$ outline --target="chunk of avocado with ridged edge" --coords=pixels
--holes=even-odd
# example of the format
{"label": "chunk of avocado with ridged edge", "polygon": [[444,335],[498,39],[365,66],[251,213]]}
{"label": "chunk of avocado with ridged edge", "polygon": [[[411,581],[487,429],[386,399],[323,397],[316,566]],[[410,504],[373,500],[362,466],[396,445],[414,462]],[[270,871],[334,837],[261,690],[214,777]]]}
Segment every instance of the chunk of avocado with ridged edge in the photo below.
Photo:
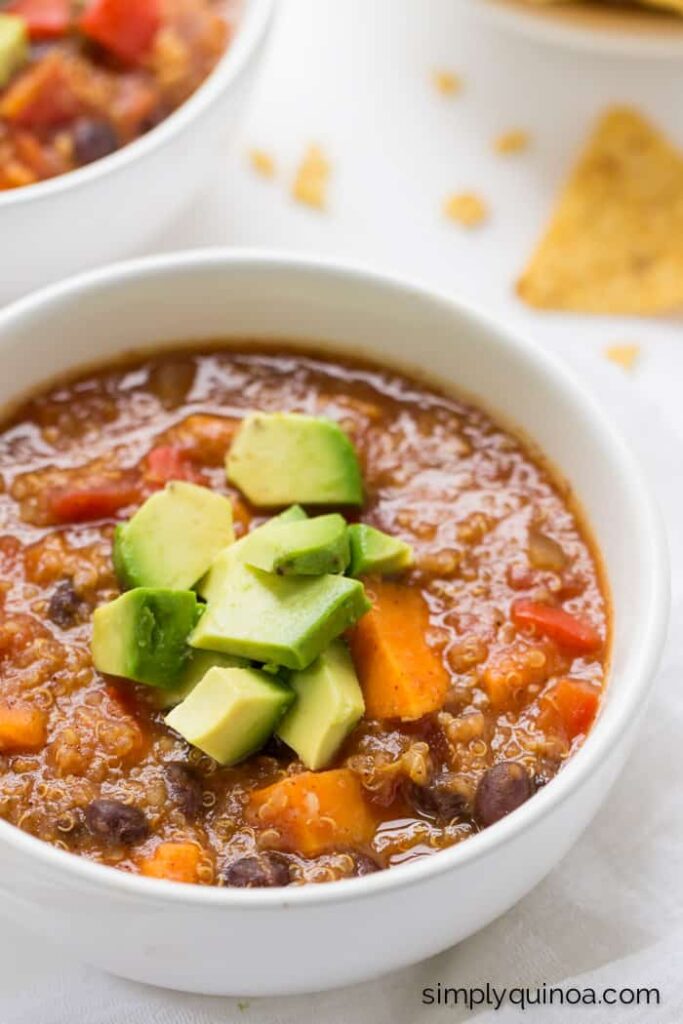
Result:
{"label": "chunk of avocado with ridged edge", "polygon": [[92,655],[97,671],[155,686],[172,688],[180,679],[190,654],[187,644],[188,637],[202,614],[195,592],[164,589],[136,588],[95,610],[93,618]]}
{"label": "chunk of avocado with ridged edge", "polygon": [[192,588],[205,573],[221,550],[233,542],[232,507],[229,499],[205,487],[181,481],[172,481],[162,490],[148,498],[128,522],[116,528],[113,557],[118,578],[124,587],[157,587],[183,590]]}
{"label": "chunk of avocado with ridged edge", "polygon": [[214,667],[209,670],[188,696],[166,716],[165,722],[189,742],[223,765],[236,764],[261,748],[272,734],[282,716],[295,700],[295,694],[289,687],[276,678],[256,669]]}
{"label": "chunk of avocado with ridged edge", "polygon": [[334,513],[296,522],[274,523],[270,529],[253,536],[245,560],[250,566],[279,575],[317,575],[341,573],[348,567],[350,554],[347,523],[341,515]]}
{"label": "chunk of avocado with ridged edge", "polygon": [[363,716],[365,708],[363,696],[351,657],[344,641],[338,638],[306,669],[291,674],[288,681],[296,696],[296,702],[279,723],[276,731],[279,738],[292,748],[308,769],[316,771],[327,767],[334,758],[346,738]]}
{"label": "chunk of avocado with ridged edge", "polygon": [[361,505],[363,501],[362,475],[356,452],[350,439],[337,423],[327,418],[290,413],[253,413],[245,418],[237,432],[226,458],[226,470],[229,481],[239,488],[254,505],[266,508],[298,503],[305,505]]}
{"label": "chunk of avocado with ridged edge", "polygon": [[394,574],[409,568],[414,563],[414,555],[412,547],[403,541],[366,524],[353,524],[348,528],[350,547],[350,557],[349,574],[355,577],[364,574]]}

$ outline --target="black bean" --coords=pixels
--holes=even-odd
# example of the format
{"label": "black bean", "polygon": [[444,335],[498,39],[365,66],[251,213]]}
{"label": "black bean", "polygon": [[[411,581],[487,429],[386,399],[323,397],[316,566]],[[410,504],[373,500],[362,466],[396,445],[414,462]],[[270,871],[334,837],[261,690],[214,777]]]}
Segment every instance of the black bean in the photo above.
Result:
{"label": "black bean", "polygon": [[351,854],[354,861],[354,865],[353,876],[360,877],[374,873],[382,869],[379,864],[372,856],[359,852]]}
{"label": "black bean", "polygon": [[265,852],[260,854],[243,857],[233,862],[222,875],[225,886],[251,888],[287,886],[291,880],[289,865],[283,856],[272,852]]}
{"label": "black bean", "polygon": [[426,786],[410,785],[407,792],[408,800],[417,811],[444,823],[468,813],[468,802],[466,796],[454,780],[447,775],[435,776]]}
{"label": "black bean", "polygon": [[68,629],[76,624],[82,604],[81,599],[75,590],[72,579],[65,579],[57,585],[50,599],[47,613],[50,620],[64,630]]}
{"label": "black bean", "polygon": [[479,782],[475,798],[475,817],[481,825],[488,826],[503,818],[524,803],[532,794],[532,785],[529,775],[523,766],[514,762],[500,762],[485,772]]}
{"label": "black bean", "polygon": [[175,761],[165,765],[166,785],[169,798],[175,802],[186,817],[192,820],[198,816],[202,808],[203,789],[200,775],[192,768],[183,762]]}
{"label": "black bean", "polygon": [[79,165],[89,164],[114,152],[119,148],[119,141],[113,127],[108,121],[91,118],[80,118],[73,127],[73,143],[75,159]]}
{"label": "black bean", "polygon": [[144,813],[139,808],[125,804],[119,801],[104,799],[99,799],[91,802],[86,811],[86,825],[93,836],[106,842],[118,845],[130,845],[143,839],[149,834],[149,827]]}

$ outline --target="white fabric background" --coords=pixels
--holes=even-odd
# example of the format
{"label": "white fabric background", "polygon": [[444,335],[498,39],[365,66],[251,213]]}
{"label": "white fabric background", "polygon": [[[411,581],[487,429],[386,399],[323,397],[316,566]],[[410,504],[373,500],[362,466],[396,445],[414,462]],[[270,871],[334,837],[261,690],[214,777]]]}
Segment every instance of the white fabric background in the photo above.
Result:
{"label": "white fabric background", "polygon": [[[449,0],[284,0],[262,79],[239,144],[218,170],[212,191],[148,250],[226,243],[335,255],[406,274],[479,302],[572,363],[645,458],[668,519],[673,565],[673,623],[679,621],[683,599],[683,537],[680,530],[683,351],[681,321],[575,317],[533,314],[515,301],[511,285],[546,218],[554,194],[594,116],[613,101],[632,102],[649,112],[683,146],[683,64],[667,61],[633,62],[546,49],[477,25]],[[303,1024],[411,1024],[423,1021],[570,1021],[669,1024],[683,1020],[683,829],[680,752],[683,729],[683,639],[674,628],[638,748],[600,814],[573,851],[542,885],[501,919],[451,952],[378,982],[320,996],[266,1000],[196,998],[126,983],[76,963],[64,952],[19,931],[0,929],[0,1024]],[[473,986],[488,981],[498,985],[660,986],[663,1002],[659,1008],[482,1010],[477,1013],[420,1006],[421,988],[438,983]],[[309,141],[322,143],[335,168],[329,213],[323,216],[290,202],[286,189],[297,160]],[[490,199],[493,220],[479,232],[468,234],[441,220],[440,205],[447,192],[474,186]],[[535,144],[527,154],[506,159],[492,155],[491,140],[499,131],[519,125],[532,130]],[[642,344],[641,365],[629,376],[603,359],[602,347],[618,340]],[[254,144],[274,152],[281,171],[273,183],[258,179],[248,169],[244,152]],[[434,67],[451,67],[466,78],[462,96],[448,101],[433,92],[429,75]]]}

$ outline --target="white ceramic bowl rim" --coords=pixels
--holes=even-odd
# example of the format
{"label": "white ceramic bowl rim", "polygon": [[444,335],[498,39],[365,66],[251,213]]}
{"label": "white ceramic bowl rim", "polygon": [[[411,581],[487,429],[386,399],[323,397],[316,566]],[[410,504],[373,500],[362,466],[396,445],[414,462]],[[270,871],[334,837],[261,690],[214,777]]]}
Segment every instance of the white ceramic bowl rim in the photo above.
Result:
{"label": "white ceramic bowl rim", "polygon": [[30,857],[79,880],[152,902],[166,902],[269,910],[295,904],[315,905],[377,895],[444,873],[475,858],[484,858],[544,817],[556,805],[564,802],[608,755],[612,744],[627,728],[645,701],[664,644],[669,600],[668,553],[662,521],[641,468],[592,397],[587,394],[567,367],[531,342],[519,336],[458,298],[423,288],[397,277],[329,260],[307,259],[294,254],[213,249],[143,258],[90,272],[51,286],[18,301],[0,312],[0,358],[3,335],[28,316],[45,314],[54,303],[73,302],[75,311],[79,294],[114,284],[122,291],[132,278],[163,276],[170,271],[200,272],[204,268],[251,266],[366,282],[380,289],[433,302],[496,337],[497,342],[515,356],[541,369],[554,386],[568,394],[587,420],[609,442],[614,468],[628,484],[639,524],[634,543],[643,556],[642,603],[646,615],[640,625],[640,642],[635,655],[621,674],[619,699],[607,704],[585,742],[553,781],[508,817],[463,842],[436,854],[364,877],[302,887],[245,890],[200,886],[150,879],[120,871],[56,848],[0,820],[0,839]]}
{"label": "white ceramic bowl rim", "polygon": [[0,212],[4,207],[45,199],[62,192],[88,185],[104,175],[115,172],[127,164],[164,145],[198,115],[207,108],[240,76],[267,30],[273,13],[275,0],[244,0],[245,9],[241,13],[235,34],[226,51],[207,78],[188,99],[158,125],[144,135],[122,147],[110,155],[85,166],[43,181],[16,189],[0,191]]}

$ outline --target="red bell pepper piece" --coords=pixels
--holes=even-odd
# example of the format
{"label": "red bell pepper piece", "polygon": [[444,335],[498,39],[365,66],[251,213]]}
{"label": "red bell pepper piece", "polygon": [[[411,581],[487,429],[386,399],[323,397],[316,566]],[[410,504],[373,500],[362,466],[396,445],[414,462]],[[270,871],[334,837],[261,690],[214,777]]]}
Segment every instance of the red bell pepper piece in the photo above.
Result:
{"label": "red bell pepper piece", "polygon": [[599,689],[586,681],[567,678],[559,681],[548,690],[540,699],[544,724],[559,724],[570,742],[578,735],[585,735],[589,730],[597,713],[599,701]]}
{"label": "red bell pepper piece", "polygon": [[149,50],[162,21],[160,0],[91,0],[80,19],[79,26],[84,34],[127,63],[138,63]]}
{"label": "red bell pepper piece", "polygon": [[81,488],[57,487],[47,493],[45,497],[48,512],[52,520],[57,523],[75,523],[108,518],[114,515],[121,509],[129,506],[140,500],[140,489],[134,482],[127,481],[109,481],[99,484],[95,483]]}
{"label": "red bell pepper piece", "polygon": [[59,38],[66,34],[71,24],[71,0],[14,0],[6,8],[7,12],[21,16],[26,23],[31,39],[38,40],[54,39]]}
{"label": "red bell pepper piece", "polygon": [[198,482],[202,479],[191,463],[191,458],[187,452],[180,448],[168,445],[156,447],[149,452],[146,459],[145,479],[149,483],[162,486],[171,481],[176,480]]}
{"label": "red bell pepper piece", "polygon": [[513,622],[520,627],[533,627],[541,634],[553,640],[559,645],[577,653],[593,653],[602,647],[601,637],[590,623],[571,614],[562,609],[526,599],[520,599],[512,603],[511,614]]}

